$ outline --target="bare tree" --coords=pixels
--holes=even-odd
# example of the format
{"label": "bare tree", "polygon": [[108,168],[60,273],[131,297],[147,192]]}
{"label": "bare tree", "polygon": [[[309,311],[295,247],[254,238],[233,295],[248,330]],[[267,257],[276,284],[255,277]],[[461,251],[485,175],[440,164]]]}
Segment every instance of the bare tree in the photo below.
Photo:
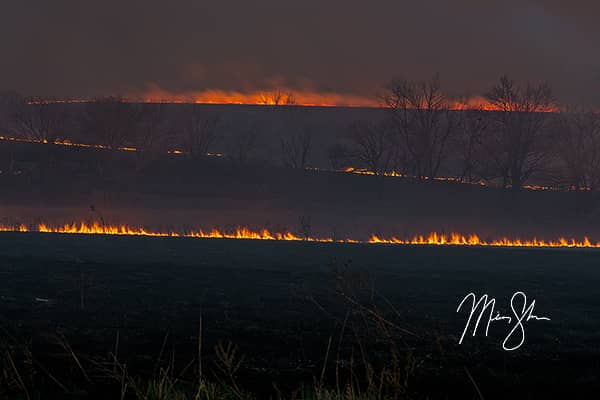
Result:
{"label": "bare tree", "polygon": [[344,144],[340,143],[334,143],[327,148],[327,156],[330,166],[332,170],[337,171],[345,168],[349,166],[352,158],[350,149]]}
{"label": "bare tree", "polygon": [[442,91],[439,76],[435,76],[427,81],[414,82],[402,79],[394,80],[386,86],[386,91],[382,98],[386,106],[391,110],[396,129],[408,157],[413,174],[421,179],[434,178],[438,174],[446,149],[446,144],[452,131],[452,119],[448,100]]}
{"label": "bare tree", "polygon": [[84,122],[87,132],[94,136],[96,141],[100,144],[114,150],[124,146],[130,146],[135,144],[140,114],[139,108],[121,97],[107,97],[100,98],[86,104],[84,118]]}
{"label": "bare tree", "polygon": [[600,115],[589,110],[578,109],[560,113],[557,117],[557,123],[553,138],[555,152],[562,167],[564,181],[572,188],[578,190],[583,189],[596,190],[600,189]]}
{"label": "bare tree", "polygon": [[484,113],[481,107],[466,107],[457,113],[456,133],[455,137],[456,151],[459,160],[461,171],[460,176],[462,180],[468,183],[474,183],[477,172],[481,170],[483,144],[483,137],[488,127],[489,122]]}
{"label": "bare tree", "polygon": [[410,158],[407,153],[405,146],[403,146],[403,141],[401,136],[394,132],[394,126],[392,122],[389,129],[390,133],[387,137],[387,150],[389,154],[389,170],[400,173],[406,173],[412,163],[411,164]]}
{"label": "bare tree", "polygon": [[388,167],[392,154],[388,143],[389,131],[385,123],[377,124],[362,120],[353,123],[351,127],[350,138],[354,145],[354,150],[352,153],[355,159],[371,171],[378,175],[386,171]]}
{"label": "bare tree", "polygon": [[307,126],[300,127],[302,128],[293,129],[291,134],[287,135],[280,135],[280,141],[283,164],[288,167],[298,169],[305,169],[307,165],[312,145],[312,132],[311,128]]}
{"label": "bare tree", "polygon": [[269,104],[274,106],[272,109],[274,122],[272,126],[275,132],[278,132],[282,161],[284,166],[297,169],[305,169],[307,165],[312,148],[312,128],[305,118],[307,117],[302,107],[284,107],[296,104],[292,93],[285,93],[280,90],[276,90],[268,95],[265,99],[265,104]]}
{"label": "bare tree", "polygon": [[12,130],[16,136],[21,136],[26,139],[43,142],[51,143],[60,138],[64,138],[66,133],[67,110],[65,104],[46,102],[48,101],[30,99],[30,101],[20,103],[13,116]]}
{"label": "bare tree", "polygon": [[269,92],[265,92],[261,93],[258,100],[260,104],[265,105],[271,105],[275,106],[286,105],[296,105],[296,100],[293,94],[294,93],[283,91],[280,89],[276,89]]}
{"label": "bare tree", "polygon": [[543,135],[549,111],[555,110],[554,98],[550,86],[544,83],[538,85],[526,84],[517,84],[506,76],[502,76],[498,84],[491,89],[485,96],[494,108],[499,110],[489,113],[496,126],[496,137],[492,139],[494,146],[488,147],[498,160],[498,167],[503,175],[503,180],[510,184],[513,191],[519,191],[534,172],[539,171],[543,164],[546,153],[543,148]]}
{"label": "bare tree", "polygon": [[152,152],[159,149],[163,149],[165,144],[166,134],[168,130],[167,119],[167,105],[160,103],[145,103],[140,106],[140,120],[136,131],[135,146],[141,153],[146,152]]}
{"label": "bare tree", "polygon": [[240,133],[231,136],[228,145],[228,150],[229,158],[235,163],[241,165],[245,165],[257,147],[259,134],[258,125],[254,123]]}
{"label": "bare tree", "polygon": [[219,116],[216,114],[210,113],[201,105],[193,104],[187,106],[183,120],[183,132],[184,136],[183,140],[185,148],[191,158],[196,159],[207,155],[211,146],[212,146],[218,137],[218,128]]}
{"label": "bare tree", "polygon": [[[24,100],[18,93],[11,91],[0,93],[0,136],[4,136],[8,133],[12,131],[14,119],[18,109],[23,106]],[[14,156],[14,150],[13,146],[9,146],[6,152],[3,152],[3,156],[0,160],[0,174],[4,174],[7,170],[9,174],[13,174],[15,161]]]}
{"label": "bare tree", "polygon": [[7,92],[0,92],[0,135],[6,134],[8,132],[12,129],[12,125],[14,121],[14,118],[17,112],[24,104],[24,99],[16,92],[9,91]]}

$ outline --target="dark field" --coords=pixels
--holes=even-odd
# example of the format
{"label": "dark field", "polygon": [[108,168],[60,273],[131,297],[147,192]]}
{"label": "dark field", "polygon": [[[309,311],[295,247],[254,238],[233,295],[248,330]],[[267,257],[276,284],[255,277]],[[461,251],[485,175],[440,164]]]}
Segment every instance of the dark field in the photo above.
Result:
{"label": "dark field", "polygon": [[[405,398],[479,398],[475,386],[479,388],[484,398],[533,398],[574,396],[600,391],[600,251],[420,247],[160,238],[85,236],[3,233],[0,239],[0,315],[5,347],[27,346],[33,358],[70,390],[65,391],[46,376],[44,393],[62,395],[76,387],[84,394],[111,393],[97,398],[119,398],[119,387],[93,371],[112,351],[132,371],[148,376],[161,359],[172,359],[178,372],[197,357],[200,314],[202,318],[202,358],[208,375],[215,363],[213,347],[220,341],[233,341],[245,357],[238,373],[241,384],[262,398],[273,395],[275,385],[284,393],[320,377],[330,339],[332,343],[324,379],[331,383],[336,365],[346,374],[358,342],[370,347],[369,356],[384,358],[390,350],[380,344],[370,326],[361,327],[360,310],[376,310],[395,326],[391,329],[414,368],[406,374]],[[498,300],[497,308],[508,315],[510,296],[519,289],[537,301],[536,312],[553,320],[527,323],[525,344],[515,352],[502,351],[501,343],[507,331],[501,321],[492,326],[488,339],[481,333],[458,346],[458,340],[467,316],[455,312],[459,302],[468,292],[487,293]],[[87,382],[76,363],[63,349],[66,340],[93,383]]]}

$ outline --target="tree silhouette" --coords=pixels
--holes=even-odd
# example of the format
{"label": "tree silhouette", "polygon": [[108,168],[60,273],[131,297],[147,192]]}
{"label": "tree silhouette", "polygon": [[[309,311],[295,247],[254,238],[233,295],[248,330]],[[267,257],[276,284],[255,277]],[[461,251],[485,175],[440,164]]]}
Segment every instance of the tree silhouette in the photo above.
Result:
{"label": "tree silhouette", "polygon": [[403,79],[394,80],[387,85],[385,93],[382,97],[384,103],[392,112],[392,117],[400,140],[406,152],[413,175],[423,179],[433,178],[437,176],[446,151],[446,144],[452,132],[452,125],[453,121],[448,100],[442,91],[439,76],[435,76],[427,81],[414,82]]}
{"label": "tree silhouette", "polygon": [[132,146],[135,144],[140,114],[139,108],[134,104],[127,102],[123,97],[107,97],[100,98],[86,104],[84,119],[84,123],[87,131],[96,139],[96,143],[106,146],[111,149],[115,150],[124,146]]}
{"label": "tree silhouette", "polygon": [[483,147],[483,138],[488,128],[489,121],[481,107],[470,107],[466,106],[457,113],[456,132],[454,136],[454,147],[455,155],[460,166],[460,176],[463,181],[469,183],[475,182],[477,175],[481,172],[481,168]]}
{"label": "tree silhouette", "polygon": [[362,120],[353,123],[350,130],[350,138],[354,145],[353,158],[376,174],[380,174],[386,171],[390,161],[391,155],[389,143],[388,144],[389,130],[385,123],[377,124]]}
{"label": "tree silhouette", "polygon": [[590,110],[578,109],[560,113],[557,117],[557,124],[553,137],[554,147],[562,168],[563,179],[569,187],[578,190],[583,189],[596,190],[600,189],[600,115]]}
{"label": "tree silhouette", "polygon": [[274,90],[269,92],[264,92],[260,94],[258,100],[259,104],[266,105],[278,106],[285,105],[296,105],[296,100],[293,93],[279,89]]}
{"label": "tree silhouette", "polygon": [[27,139],[43,142],[51,143],[60,138],[65,138],[69,132],[66,132],[67,110],[65,104],[48,102],[41,99],[30,99],[26,102],[22,102],[16,107],[16,111],[13,116],[12,129],[16,136],[21,136]]}
{"label": "tree silhouette", "polygon": [[513,191],[519,191],[534,172],[539,171],[543,165],[546,154],[544,147],[543,135],[549,113],[556,109],[551,88],[546,82],[538,85],[517,83],[506,76],[502,76],[499,81],[485,96],[495,110],[489,113],[491,121],[495,125],[495,129],[491,130],[491,140],[492,146],[488,146],[488,150],[497,161],[497,167],[506,187],[509,183]]}
{"label": "tree silhouette", "polygon": [[187,106],[182,118],[183,124],[183,142],[186,150],[189,154],[191,158],[196,159],[207,155],[211,146],[212,146],[218,137],[218,129],[219,115],[208,112],[203,105],[192,104]]}
{"label": "tree silhouette", "polygon": [[280,144],[283,164],[288,167],[298,169],[305,169],[307,165],[312,143],[312,132],[309,126],[304,126],[293,130],[292,134],[286,135],[280,135]]}

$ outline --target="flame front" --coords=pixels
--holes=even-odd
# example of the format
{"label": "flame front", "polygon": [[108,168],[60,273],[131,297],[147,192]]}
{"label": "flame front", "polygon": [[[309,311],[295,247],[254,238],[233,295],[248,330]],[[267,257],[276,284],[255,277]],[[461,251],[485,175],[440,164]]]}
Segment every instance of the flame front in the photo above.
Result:
{"label": "flame front", "polygon": [[585,237],[581,240],[561,238],[554,240],[543,240],[535,238],[523,240],[521,239],[512,239],[505,237],[487,241],[482,239],[476,234],[465,235],[458,233],[452,233],[448,235],[433,232],[426,236],[419,235],[408,239],[400,239],[396,237],[386,238],[382,238],[373,234],[368,242],[378,244],[421,245],[475,246],[488,247],[523,247],[546,248],[600,248],[600,242],[591,242],[589,238]]}
{"label": "flame front", "polygon": [[[210,89],[199,91],[172,92],[155,85],[149,85],[147,90],[132,93],[123,100],[133,103],[160,103],[183,104],[234,105],[259,105],[263,106],[287,104],[278,102],[276,93],[295,99],[290,105],[309,107],[350,107],[383,108],[387,107],[378,99],[369,96],[347,93],[340,93],[328,91],[321,91],[309,88],[299,89],[286,88],[245,91]],[[474,96],[466,99],[447,99],[447,106],[448,110],[459,110],[474,109],[484,111],[503,111],[500,107],[493,104],[482,96]],[[54,104],[91,103],[97,100],[90,98],[56,98],[50,99],[29,100],[27,104]],[[559,112],[557,106],[548,109],[540,110],[540,112]]]}
{"label": "flame front", "polygon": [[[109,146],[98,144],[77,143],[66,139],[64,140],[57,139],[52,141],[45,139],[32,139],[7,136],[0,136],[0,140],[3,141],[27,143],[40,144],[46,144],[61,146],[73,147],[88,148],[106,150],[111,150]],[[130,146],[124,146],[114,149],[119,151],[136,152],[140,151],[138,148]],[[185,152],[179,149],[171,149],[167,150],[167,154],[179,155],[186,154]],[[220,153],[206,153],[205,155],[209,157],[221,157],[224,155]]]}
{"label": "flame front", "polygon": [[468,246],[491,247],[521,247],[544,248],[600,248],[600,242],[592,242],[587,236],[580,240],[573,238],[569,239],[561,237],[556,240],[544,240],[535,238],[527,239],[513,239],[506,237],[486,241],[476,234],[466,234],[457,233],[443,234],[435,232],[425,235],[416,235],[405,239],[394,236],[387,238],[374,234],[367,240],[359,240],[350,238],[336,239],[331,237],[305,236],[298,235],[289,231],[279,232],[273,232],[267,229],[252,230],[246,227],[239,227],[231,231],[217,229],[205,230],[200,229],[191,231],[156,231],[140,227],[134,227],[127,225],[108,225],[97,222],[89,223],[81,222],[72,224],[58,225],[50,225],[42,223],[31,227],[24,225],[0,225],[0,232],[33,232],[58,234],[140,236],[159,237],[179,237],[213,239],[257,240],[282,241],[301,241],[331,243],[348,243],[381,244],[416,246]]}

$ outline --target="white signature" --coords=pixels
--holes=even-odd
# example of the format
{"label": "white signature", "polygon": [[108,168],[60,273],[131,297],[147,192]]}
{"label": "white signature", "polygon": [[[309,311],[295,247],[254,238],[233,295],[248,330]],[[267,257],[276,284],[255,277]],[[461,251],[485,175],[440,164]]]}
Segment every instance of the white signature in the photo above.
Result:
{"label": "white signature", "polygon": [[[507,351],[512,351],[521,347],[525,341],[525,329],[523,324],[531,320],[541,321],[539,320],[550,321],[550,318],[546,317],[538,316],[534,314],[535,300],[532,300],[530,304],[527,303],[527,297],[524,292],[518,291],[513,294],[510,301],[510,305],[513,316],[502,315],[499,311],[495,310],[496,298],[490,298],[486,293],[478,299],[476,295],[472,292],[466,295],[460,303],[456,311],[459,312],[467,300],[471,300],[471,308],[469,316],[458,344],[462,344],[464,338],[474,318],[472,317],[477,316],[472,332],[472,336],[475,336],[486,310],[489,311],[486,321],[485,332],[487,338],[489,329],[491,323],[497,321],[506,321],[508,325],[514,324],[502,344],[503,349]],[[518,308],[519,303],[522,302],[522,306]]]}

